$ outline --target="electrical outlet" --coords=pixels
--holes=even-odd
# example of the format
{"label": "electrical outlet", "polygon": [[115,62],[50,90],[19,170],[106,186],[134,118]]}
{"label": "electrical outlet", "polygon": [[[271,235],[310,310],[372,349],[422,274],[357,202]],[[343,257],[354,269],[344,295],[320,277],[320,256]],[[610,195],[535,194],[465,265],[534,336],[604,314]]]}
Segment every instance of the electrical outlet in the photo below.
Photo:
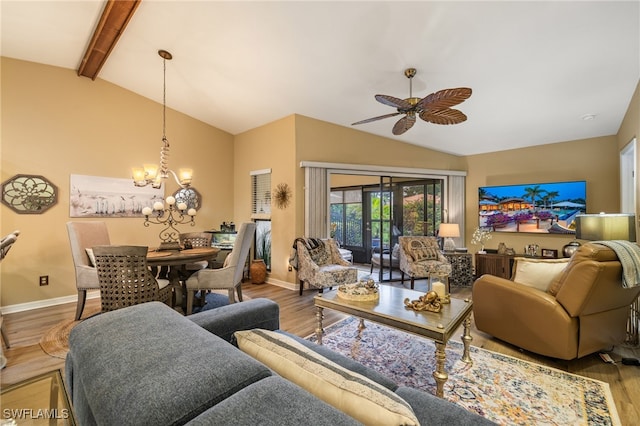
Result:
{"label": "electrical outlet", "polygon": [[291,272],[292,271],[292,267],[290,264],[288,267],[288,271]]}
{"label": "electrical outlet", "polygon": [[40,276],[39,279],[39,285],[41,286],[45,286],[49,285],[49,279],[48,275],[44,275],[46,276]]}

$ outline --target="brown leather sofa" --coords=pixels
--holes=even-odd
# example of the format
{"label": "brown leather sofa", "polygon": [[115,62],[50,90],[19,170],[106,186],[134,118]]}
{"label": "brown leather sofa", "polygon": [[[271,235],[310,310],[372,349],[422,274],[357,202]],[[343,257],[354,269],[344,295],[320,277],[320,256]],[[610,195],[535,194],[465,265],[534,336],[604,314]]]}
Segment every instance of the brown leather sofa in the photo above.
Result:
{"label": "brown leather sofa", "polygon": [[475,323],[478,329],[506,342],[535,353],[551,357],[568,360],[578,358],[623,342],[626,335],[626,325],[631,305],[640,293],[640,286],[624,288],[622,284],[622,267],[614,251],[600,244],[586,243],[576,251],[564,270],[554,279],[547,292],[509,280],[490,275],[483,275],[475,281],[473,288],[473,308]]}

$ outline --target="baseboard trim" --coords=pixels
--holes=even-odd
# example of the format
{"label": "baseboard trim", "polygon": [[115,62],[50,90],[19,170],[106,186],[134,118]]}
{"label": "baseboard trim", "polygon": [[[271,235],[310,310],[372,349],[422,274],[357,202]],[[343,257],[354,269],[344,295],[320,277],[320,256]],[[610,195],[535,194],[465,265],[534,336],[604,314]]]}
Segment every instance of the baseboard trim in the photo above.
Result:
{"label": "baseboard trim", "polygon": [[[68,303],[77,303],[77,294],[73,295],[55,298],[29,302],[1,307],[0,310],[3,315],[8,314],[22,312],[46,307],[55,306]],[[100,294],[99,290],[87,291],[87,299],[99,298]]]}

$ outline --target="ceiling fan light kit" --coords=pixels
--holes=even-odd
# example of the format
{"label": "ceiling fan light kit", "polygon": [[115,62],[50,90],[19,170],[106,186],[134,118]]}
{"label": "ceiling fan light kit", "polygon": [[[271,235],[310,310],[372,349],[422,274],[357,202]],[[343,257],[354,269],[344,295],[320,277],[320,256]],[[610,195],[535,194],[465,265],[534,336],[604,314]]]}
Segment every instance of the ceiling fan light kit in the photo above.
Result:
{"label": "ceiling fan light kit", "polygon": [[379,102],[397,109],[397,112],[371,118],[356,122],[351,125],[364,124],[399,115],[406,114],[394,126],[391,132],[395,135],[401,135],[415,125],[417,115],[424,121],[436,124],[445,125],[458,124],[466,121],[467,116],[459,110],[451,108],[469,98],[472,93],[472,89],[463,87],[440,90],[423,98],[412,97],[412,80],[417,72],[415,68],[408,68],[404,72],[410,83],[410,89],[409,98],[401,99],[392,96],[377,94],[374,98]]}

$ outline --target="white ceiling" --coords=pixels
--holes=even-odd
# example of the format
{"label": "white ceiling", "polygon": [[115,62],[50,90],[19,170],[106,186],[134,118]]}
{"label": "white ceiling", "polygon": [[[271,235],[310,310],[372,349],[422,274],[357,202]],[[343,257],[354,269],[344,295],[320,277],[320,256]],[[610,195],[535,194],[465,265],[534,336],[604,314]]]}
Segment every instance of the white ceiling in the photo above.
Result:
{"label": "white ceiling", "polygon": [[[390,131],[399,116],[355,127],[359,130],[454,154],[468,155],[557,142],[616,134],[640,77],[640,1],[571,1],[476,1],[460,2],[409,1],[315,1],[169,1],[143,0],[98,77],[157,101],[162,101],[162,61],[156,50],[167,49],[175,58],[167,64],[167,105],[234,135],[295,113],[349,127],[355,121],[395,111],[373,99],[376,93],[405,98],[409,96],[409,83],[402,71],[409,66],[419,70],[413,82],[413,96],[420,97],[448,87],[472,87],[472,97],[456,107],[469,117],[464,124],[441,126],[420,121],[402,136],[394,137]],[[102,1],[1,1],[1,55],[77,70],[103,8]],[[595,120],[583,121],[584,114],[596,114]]]}

